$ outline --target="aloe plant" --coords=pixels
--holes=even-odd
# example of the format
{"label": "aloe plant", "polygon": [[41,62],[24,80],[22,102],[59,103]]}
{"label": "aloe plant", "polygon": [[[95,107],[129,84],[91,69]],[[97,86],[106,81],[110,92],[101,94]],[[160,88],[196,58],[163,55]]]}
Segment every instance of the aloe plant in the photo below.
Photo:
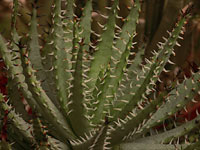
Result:
{"label": "aloe plant", "polygon": [[[200,76],[199,72],[193,73],[190,79],[186,78],[181,82],[172,82],[171,88],[161,92],[156,90],[156,83],[162,82],[159,78],[161,72],[168,72],[165,68],[166,64],[175,65],[170,59],[174,52],[174,47],[178,44],[178,39],[182,39],[184,27],[190,15],[185,11],[181,13],[174,28],[169,34],[164,43],[159,43],[158,50],[153,52],[153,56],[149,59],[143,59],[143,55],[145,50],[145,46],[138,49],[137,53],[132,52],[135,44],[133,40],[136,35],[136,27],[138,23],[140,8],[140,0],[135,0],[133,6],[129,8],[129,15],[125,18],[118,15],[119,9],[119,0],[112,1],[112,7],[106,7],[108,16],[100,14],[106,20],[106,24],[98,24],[103,31],[102,35],[91,30],[92,12],[92,0],[87,0],[80,16],[75,15],[76,3],[72,0],[65,0],[64,9],[62,9],[62,0],[54,0],[52,7],[52,21],[50,29],[45,37],[45,44],[41,43],[37,22],[38,17],[37,10],[38,9],[37,0],[32,1],[32,9],[31,20],[29,24],[29,33],[25,36],[19,36],[15,27],[18,14],[18,10],[19,4],[18,0],[13,0],[13,8],[11,30],[12,28],[12,39],[8,42],[0,35],[0,53],[6,65],[9,77],[7,101],[3,99],[6,96],[0,95],[1,133],[1,141],[0,145],[1,149],[47,149],[102,150],[106,149],[139,150],[174,149],[178,148],[187,150],[192,149],[198,149],[199,145],[199,141],[193,142],[188,141],[187,136],[199,127],[200,118],[198,115],[195,119],[169,129],[165,129],[156,134],[153,132],[156,127],[168,119],[186,106],[191,101],[196,102],[194,98],[199,91],[199,82]],[[90,39],[92,34],[97,37],[97,42],[94,42]],[[116,24],[117,20],[121,20],[123,23],[122,27]],[[129,58],[134,55],[134,59]]]}

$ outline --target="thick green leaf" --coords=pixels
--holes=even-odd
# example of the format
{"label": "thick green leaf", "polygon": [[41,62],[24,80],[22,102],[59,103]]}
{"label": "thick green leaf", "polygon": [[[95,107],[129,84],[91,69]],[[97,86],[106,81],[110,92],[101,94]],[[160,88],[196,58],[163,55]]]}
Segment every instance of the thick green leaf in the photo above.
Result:
{"label": "thick green leaf", "polygon": [[136,78],[136,82],[131,83],[133,88],[131,90],[129,94],[133,96],[132,97],[124,100],[128,102],[124,108],[123,108],[119,115],[120,118],[124,118],[135,106],[141,107],[142,106],[138,103],[141,103],[148,100],[145,95],[148,95],[150,91],[154,91],[154,87],[156,82],[157,81],[160,74],[163,70],[165,65],[169,60],[170,56],[174,53],[173,47],[177,44],[177,39],[179,38],[179,34],[182,33],[182,29],[185,23],[186,17],[182,17],[178,23],[176,25],[166,42],[161,45],[159,53],[155,53],[151,61],[148,60],[146,65],[142,66],[142,71],[138,74]]}
{"label": "thick green leaf", "polygon": [[107,24],[104,26],[103,24],[102,27],[105,30],[101,36],[100,40],[99,38],[99,43],[96,49],[96,51],[94,55],[94,59],[92,60],[90,70],[88,75],[91,80],[88,83],[89,88],[90,88],[94,89],[96,81],[101,70],[102,67],[105,71],[110,60],[110,58],[112,54],[112,48],[114,37],[115,23],[116,11],[117,13],[116,9],[118,5],[118,0],[115,0],[111,10],[110,13]]}
{"label": "thick green leaf", "polygon": [[200,75],[199,73],[195,73],[192,78],[188,79],[187,79],[180,84],[173,90],[169,93],[168,97],[166,97],[167,101],[167,102],[162,105],[156,112],[148,121],[144,126],[143,128],[150,128],[153,126],[154,126],[168,117],[174,114],[179,110],[180,110],[190,102],[194,97],[200,89],[199,81],[200,77]]}
{"label": "thick green leaf", "polygon": [[154,144],[138,143],[126,143],[121,145],[120,144],[119,150],[175,150],[176,148],[180,149],[182,148],[184,148],[188,145],[183,144],[185,145],[181,145],[177,144],[175,145],[169,144],[171,145],[158,144]]}
{"label": "thick green leaf", "polygon": [[175,128],[161,133],[156,135],[154,135],[147,137],[142,138],[135,141],[135,142],[142,143],[153,143],[155,144],[168,143],[172,140],[175,140],[182,136],[186,135],[191,131],[196,129],[199,128],[200,116],[197,116],[195,119],[187,122],[182,125]]}

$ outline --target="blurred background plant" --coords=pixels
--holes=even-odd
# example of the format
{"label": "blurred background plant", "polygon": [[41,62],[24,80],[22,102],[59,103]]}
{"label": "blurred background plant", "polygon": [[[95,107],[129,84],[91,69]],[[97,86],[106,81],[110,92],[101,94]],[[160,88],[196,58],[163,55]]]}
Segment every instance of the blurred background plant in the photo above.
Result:
{"label": "blurred background plant", "polygon": [[[188,3],[193,2],[194,6],[192,12],[192,16],[189,23],[186,27],[186,32],[184,36],[184,40],[180,41],[181,46],[175,48],[176,55],[173,59],[176,64],[176,68],[169,68],[171,71],[167,73],[163,73],[161,76],[163,83],[158,85],[158,90],[164,90],[167,86],[171,82],[175,80],[180,80],[184,78],[184,76],[191,77],[190,70],[197,71],[200,64],[200,1],[198,0],[141,0],[142,6],[139,22],[138,29],[137,27],[138,34],[134,41],[138,43],[134,50],[136,50],[141,47],[146,46],[145,57],[151,57],[151,50],[157,50],[157,44],[162,37],[167,37],[166,30],[171,30],[177,18],[180,11]],[[0,32],[8,41],[11,36],[10,32],[11,20],[12,0],[0,0]],[[49,17],[51,12],[50,13],[50,8],[52,4],[52,0],[38,0],[39,5],[38,14],[39,18],[38,19],[39,25],[42,26],[41,30],[39,32],[41,36],[41,45],[51,24]],[[30,20],[31,5],[28,0],[20,0],[21,4],[19,12],[20,14],[17,19],[17,30],[20,35],[26,35],[28,31],[28,23]],[[97,34],[102,32],[98,25],[97,26],[98,22],[102,24],[106,22],[105,18],[102,17],[99,13],[103,14],[107,14],[105,7],[111,5],[111,0],[93,0],[93,7],[95,11],[92,15],[93,19],[92,28]],[[195,111],[200,110],[200,103],[194,104],[192,103],[187,106],[188,107],[188,111],[183,110],[178,113],[179,120],[183,120],[185,119],[189,120],[193,119],[196,115]],[[1,93],[6,94],[7,92],[6,88],[7,80],[6,75],[6,71],[4,68],[4,64],[1,60],[0,65],[0,89]],[[121,7],[120,15],[124,17],[128,15],[127,9],[122,9],[130,6],[135,2],[132,0],[120,0],[120,9]],[[84,4],[86,0],[76,0],[77,8],[76,14],[80,16],[80,9]],[[92,40],[95,41],[98,37],[92,34]],[[122,21],[118,21],[119,26],[123,24]],[[200,101],[200,99],[197,95],[196,100]]]}

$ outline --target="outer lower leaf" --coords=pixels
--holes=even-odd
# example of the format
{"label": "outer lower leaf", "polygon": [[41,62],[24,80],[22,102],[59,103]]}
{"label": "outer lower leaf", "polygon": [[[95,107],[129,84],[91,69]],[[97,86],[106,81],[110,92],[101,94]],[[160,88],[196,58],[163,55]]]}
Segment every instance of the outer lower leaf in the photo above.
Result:
{"label": "outer lower leaf", "polygon": [[34,145],[35,143],[31,134],[29,129],[28,131],[30,124],[26,123],[23,119],[12,110],[11,111],[11,107],[7,105],[7,104],[4,100],[2,95],[0,93],[0,110],[1,114],[3,114],[2,112],[8,111],[8,115],[7,116],[8,122],[10,122],[10,126],[8,123],[7,126],[9,127],[8,130],[11,126],[11,132],[7,132],[9,133],[9,137],[14,138],[14,140],[16,140],[18,144],[22,145],[22,147],[27,148],[31,148],[31,145]]}
{"label": "outer lower leaf", "polygon": [[158,144],[154,144],[138,143],[125,143],[119,146],[121,147],[118,149],[123,150],[175,150],[176,148],[181,149],[186,147],[188,145],[182,145],[176,144],[178,145],[173,145],[169,144],[171,145]]}
{"label": "outer lower leaf", "polygon": [[176,139],[182,136],[186,135],[191,131],[195,129],[199,128],[200,116],[197,116],[195,119],[188,122],[182,125],[170,130],[164,132],[159,134],[147,137],[142,138],[135,141],[135,142],[142,143],[155,143],[153,144],[169,143],[172,139]]}
{"label": "outer lower leaf", "polygon": [[[65,118],[61,113],[55,106],[46,94],[40,85],[40,82],[36,80],[36,78],[32,69],[31,64],[25,56],[27,55],[26,50],[26,49],[21,46],[23,45],[20,45],[20,50],[22,62],[22,65],[24,69],[23,71],[25,75],[30,75],[28,76],[30,77],[25,79],[28,85],[28,87],[33,95],[33,96],[37,103],[42,109],[43,110],[43,114],[46,118],[47,121],[51,124],[52,124],[53,128],[57,127],[56,130],[59,135],[60,133],[60,136],[58,137],[62,138],[62,141],[66,141],[68,139],[74,138],[74,135],[71,130],[68,124],[67,123]],[[66,132],[63,132],[64,131]]]}
{"label": "outer lower leaf", "polygon": [[[33,98],[31,93],[28,89],[27,85],[24,80],[26,79],[22,73],[23,71],[22,67],[17,65],[16,62],[17,61],[12,61],[13,57],[11,53],[8,50],[6,46],[2,37],[1,35],[0,38],[0,54],[1,54],[4,61],[8,70],[8,74],[11,79],[16,83],[21,83],[19,84],[18,85],[19,90],[20,89],[23,94],[24,97],[28,100],[29,104],[33,109],[36,108],[40,113],[39,107]],[[18,64],[21,64],[21,61],[19,61],[20,63]]]}
{"label": "outer lower leaf", "polygon": [[[184,82],[177,87],[177,91],[181,94],[180,95],[175,97],[176,89],[170,93],[172,97],[174,97],[174,101],[173,103],[170,99],[170,94],[169,97],[165,94],[164,93],[165,96],[160,95],[156,100],[154,100],[148,105],[143,109],[137,113],[132,112],[125,120],[120,122],[120,120],[118,121],[119,131],[116,127],[111,135],[111,136],[115,144],[115,140],[123,136],[125,132],[126,136],[124,138],[125,140],[130,138],[136,134],[142,135],[143,134],[151,128],[153,127],[165,119],[165,118],[179,110],[183,106],[187,104],[187,101],[183,101],[183,100],[185,96],[189,99],[186,99],[188,100],[192,99],[195,94],[199,89],[198,81],[199,79],[199,73],[196,73],[193,78],[194,79],[189,79]],[[169,101],[161,106],[160,106],[165,98],[169,98]],[[155,111],[157,112],[153,115],[151,114],[155,112]],[[179,133],[181,135],[180,136],[185,133]],[[136,139],[139,136],[135,136]],[[150,117],[148,121],[146,120]],[[136,129],[133,131],[134,127]],[[168,139],[163,139],[164,141]],[[183,87],[187,87],[186,89]],[[134,132],[129,132],[132,131]]]}
{"label": "outer lower leaf", "polygon": [[169,97],[167,97],[167,102],[161,106],[153,116],[148,121],[143,128],[149,128],[156,125],[158,123],[162,121],[184,107],[189,102],[193,99],[196,94],[200,89],[199,78],[200,80],[200,75],[199,73],[195,73],[192,78],[186,80],[181,84],[179,85],[173,90],[169,93]]}
{"label": "outer lower leaf", "polygon": [[[45,116],[49,123],[58,127],[57,134],[63,134],[65,135],[61,136],[63,141],[71,137],[73,138],[74,137],[67,125],[66,121],[62,115],[53,104],[49,99],[48,97],[42,89],[39,84],[36,80],[36,77],[34,76],[32,68],[28,65],[24,63],[26,62],[27,64],[27,58],[25,58],[24,51],[21,49],[20,51],[22,55],[23,66],[27,66],[24,69],[23,73],[31,75],[31,77],[25,80],[28,81],[28,88],[26,83],[24,83],[24,77],[21,70],[19,70],[19,68],[14,66],[11,60],[11,57],[7,49],[2,37],[0,35],[0,53],[2,56],[6,64],[7,69],[8,67],[9,74],[19,82],[19,87],[27,101],[29,102],[30,106],[34,109],[36,108],[39,112]],[[69,131],[69,134],[63,133],[64,130]],[[33,91],[33,96],[32,94]]]}

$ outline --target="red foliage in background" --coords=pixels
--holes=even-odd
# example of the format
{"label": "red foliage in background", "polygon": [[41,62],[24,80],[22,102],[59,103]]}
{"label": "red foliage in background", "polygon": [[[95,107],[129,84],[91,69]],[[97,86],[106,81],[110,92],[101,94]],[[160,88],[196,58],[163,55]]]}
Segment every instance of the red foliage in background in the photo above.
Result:
{"label": "red foliage in background", "polygon": [[6,85],[8,80],[7,77],[5,66],[2,60],[0,63],[0,93],[4,93],[2,94],[5,95],[7,94]]}
{"label": "red foliage in background", "polygon": [[[2,60],[0,63],[0,93],[4,93],[2,94],[5,95],[7,94],[6,85],[8,80],[7,77],[4,63],[3,62]],[[5,111],[5,116],[2,118],[0,119],[3,119],[3,124],[0,134],[0,138],[2,141],[6,141],[7,139],[7,117],[8,111]],[[5,96],[5,101],[7,101],[7,99]]]}

